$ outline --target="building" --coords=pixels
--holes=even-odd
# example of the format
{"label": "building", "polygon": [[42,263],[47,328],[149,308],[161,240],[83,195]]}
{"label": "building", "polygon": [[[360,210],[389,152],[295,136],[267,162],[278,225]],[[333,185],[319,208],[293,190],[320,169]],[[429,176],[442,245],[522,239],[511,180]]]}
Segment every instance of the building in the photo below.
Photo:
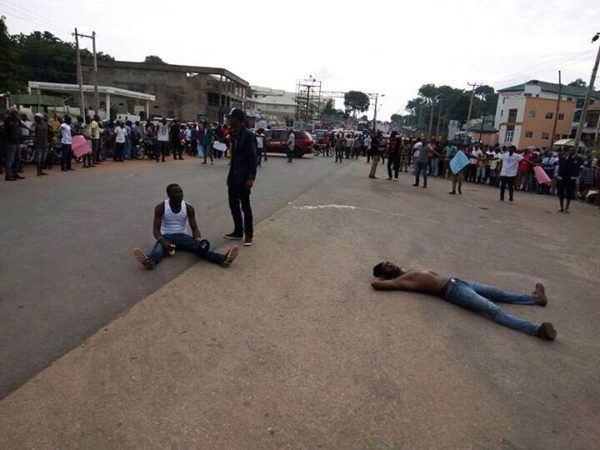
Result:
{"label": "building", "polygon": [[[499,90],[498,102],[495,118],[495,128],[499,130],[499,145],[514,145],[520,148],[532,146],[544,148],[550,146],[554,140],[575,137],[585,99],[587,88],[572,86],[562,86],[560,104],[557,118],[555,116],[558,99],[559,85],[536,80],[532,80],[526,83]],[[600,101],[600,92],[593,92],[591,105]],[[553,128],[556,121],[556,134],[552,136]]]}
{"label": "building", "polygon": [[[184,120],[199,120],[220,121],[231,107],[245,107],[249,83],[236,75],[223,68],[217,68],[148,63],[113,61],[98,61],[98,83],[128,90],[149,93],[156,98],[149,111],[149,117],[159,116]],[[119,103],[114,103],[109,106],[111,118],[120,113],[138,113],[145,119],[146,111],[136,111],[134,102],[126,100]],[[93,77],[90,62],[84,62],[84,84],[93,84]],[[101,103],[101,109],[107,107]]]}
{"label": "building", "polygon": [[246,104],[248,110],[254,116],[263,120],[266,120],[269,125],[284,125],[288,122],[294,120],[296,112],[296,104],[295,93],[266,87],[254,86],[250,86]]}

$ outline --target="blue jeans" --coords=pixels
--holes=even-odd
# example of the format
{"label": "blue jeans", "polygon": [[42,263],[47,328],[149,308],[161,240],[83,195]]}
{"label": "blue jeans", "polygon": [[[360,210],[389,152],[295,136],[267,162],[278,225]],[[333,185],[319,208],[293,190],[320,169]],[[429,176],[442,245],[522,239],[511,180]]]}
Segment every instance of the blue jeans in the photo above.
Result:
{"label": "blue jeans", "polygon": [[16,177],[17,175],[20,164],[20,144],[8,144],[7,146],[5,164],[6,176],[7,178]]}
{"label": "blue jeans", "polygon": [[[195,254],[199,257],[207,260],[216,264],[222,265],[226,259],[226,255],[210,251],[210,243],[205,249],[189,235],[181,233],[177,233],[175,234],[165,234],[164,238],[176,246],[176,250],[189,252]],[[165,257],[166,252],[163,246],[158,241],[148,256],[157,264]]]}
{"label": "blue jeans", "polygon": [[131,159],[131,143],[129,139],[129,137],[127,137],[124,145],[123,154],[123,158],[128,160]]}
{"label": "blue jeans", "polygon": [[427,161],[417,161],[416,166],[415,183],[418,187],[420,181],[420,177],[421,171],[423,174],[423,180],[424,178],[423,186],[426,187],[427,185],[427,173],[428,165]]}
{"label": "blue jeans", "polygon": [[61,146],[61,170],[71,170],[71,160],[73,155],[72,150],[71,144],[64,144],[64,142]]}
{"label": "blue jeans", "polygon": [[509,314],[493,302],[518,304],[527,305],[535,305],[532,295],[516,294],[505,292],[500,289],[493,287],[465,281],[453,278],[449,283],[443,294],[443,298],[448,301],[462,307],[478,313],[482,313],[488,316],[494,321],[502,325],[534,336],[540,327],[528,321],[523,320]]}

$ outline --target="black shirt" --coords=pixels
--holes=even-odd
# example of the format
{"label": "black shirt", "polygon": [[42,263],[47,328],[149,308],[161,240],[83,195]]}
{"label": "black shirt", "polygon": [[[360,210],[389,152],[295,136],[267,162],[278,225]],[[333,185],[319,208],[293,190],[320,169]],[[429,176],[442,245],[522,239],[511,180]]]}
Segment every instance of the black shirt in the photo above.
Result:
{"label": "black shirt", "polygon": [[581,157],[577,156],[563,156],[559,157],[558,166],[558,179],[565,179],[578,178],[580,169],[584,162]]}

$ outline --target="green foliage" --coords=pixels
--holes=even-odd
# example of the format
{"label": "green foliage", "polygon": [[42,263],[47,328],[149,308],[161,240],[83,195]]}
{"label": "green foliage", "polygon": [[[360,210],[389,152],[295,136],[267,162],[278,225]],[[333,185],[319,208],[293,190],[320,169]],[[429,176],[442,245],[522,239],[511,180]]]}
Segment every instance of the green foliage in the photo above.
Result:
{"label": "green foliage", "polygon": [[345,93],[344,98],[344,105],[349,113],[364,112],[368,110],[370,105],[370,100],[367,94],[359,91],[350,91]]}
{"label": "green foliage", "polygon": [[145,57],[144,63],[153,64],[167,64],[158,56],[154,55],[150,55]]}
{"label": "green foliage", "polygon": [[334,103],[333,99],[329,99],[326,104],[323,111],[323,114],[328,115],[334,115],[336,111],[335,110]]}
{"label": "green foliage", "polygon": [[[64,42],[49,32],[35,31],[29,34],[9,35],[4,19],[0,17],[0,92],[9,91],[13,93],[17,93],[26,91],[28,81],[38,81],[62,83],[76,83],[76,59],[74,43]],[[98,60],[114,61],[114,58],[99,51],[97,55]],[[82,60],[92,59],[92,54],[86,50],[81,50]]]}
{"label": "green foliage", "polygon": [[569,83],[568,86],[585,87],[583,88],[587,87],[587,83],[581,78],[577,78],[577,79]]}
{"label": "green foliage", "polygon": [[392,114],[390,120],[391,122],[396,124],[401,125],[403,124],[403,116],[399,114]]}

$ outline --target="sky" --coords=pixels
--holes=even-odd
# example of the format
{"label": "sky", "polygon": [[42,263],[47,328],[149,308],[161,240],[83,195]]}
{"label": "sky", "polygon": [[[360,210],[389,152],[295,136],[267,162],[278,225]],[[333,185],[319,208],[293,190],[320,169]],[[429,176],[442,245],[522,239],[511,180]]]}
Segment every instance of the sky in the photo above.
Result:
{"label": "sky", "polygon": [[[415,97],[420,86],[427,83],[444,84],[467,90],[469,82],[487,84],[499,89],[533,79],[557,82],[559,69],[564,83],[581,77],[588,83],[599,41],[591,45],[591,37],[600,30],[600,0],[490,0],[344,1],[307,0],[287,2],[266,0],[244,1],[201,1],[106,0],[95,2],[64,0],[0,0],[0,15],[6,16],[10,34],[46,29],[64,40],[71,40],[74,27],[84,34],[97,33],[97,49],[124,61],[143,61],[146,55],[158,55],[167,63],[226,68],[251,84],[295,91],[297,81],[313,76],[320,80],[325,91],[358,90],[382,95],[377,118],[388,119],[394,113],[403,114],[407,101]],[[91,48],[91,43],[84,41],[82,46]]]}

